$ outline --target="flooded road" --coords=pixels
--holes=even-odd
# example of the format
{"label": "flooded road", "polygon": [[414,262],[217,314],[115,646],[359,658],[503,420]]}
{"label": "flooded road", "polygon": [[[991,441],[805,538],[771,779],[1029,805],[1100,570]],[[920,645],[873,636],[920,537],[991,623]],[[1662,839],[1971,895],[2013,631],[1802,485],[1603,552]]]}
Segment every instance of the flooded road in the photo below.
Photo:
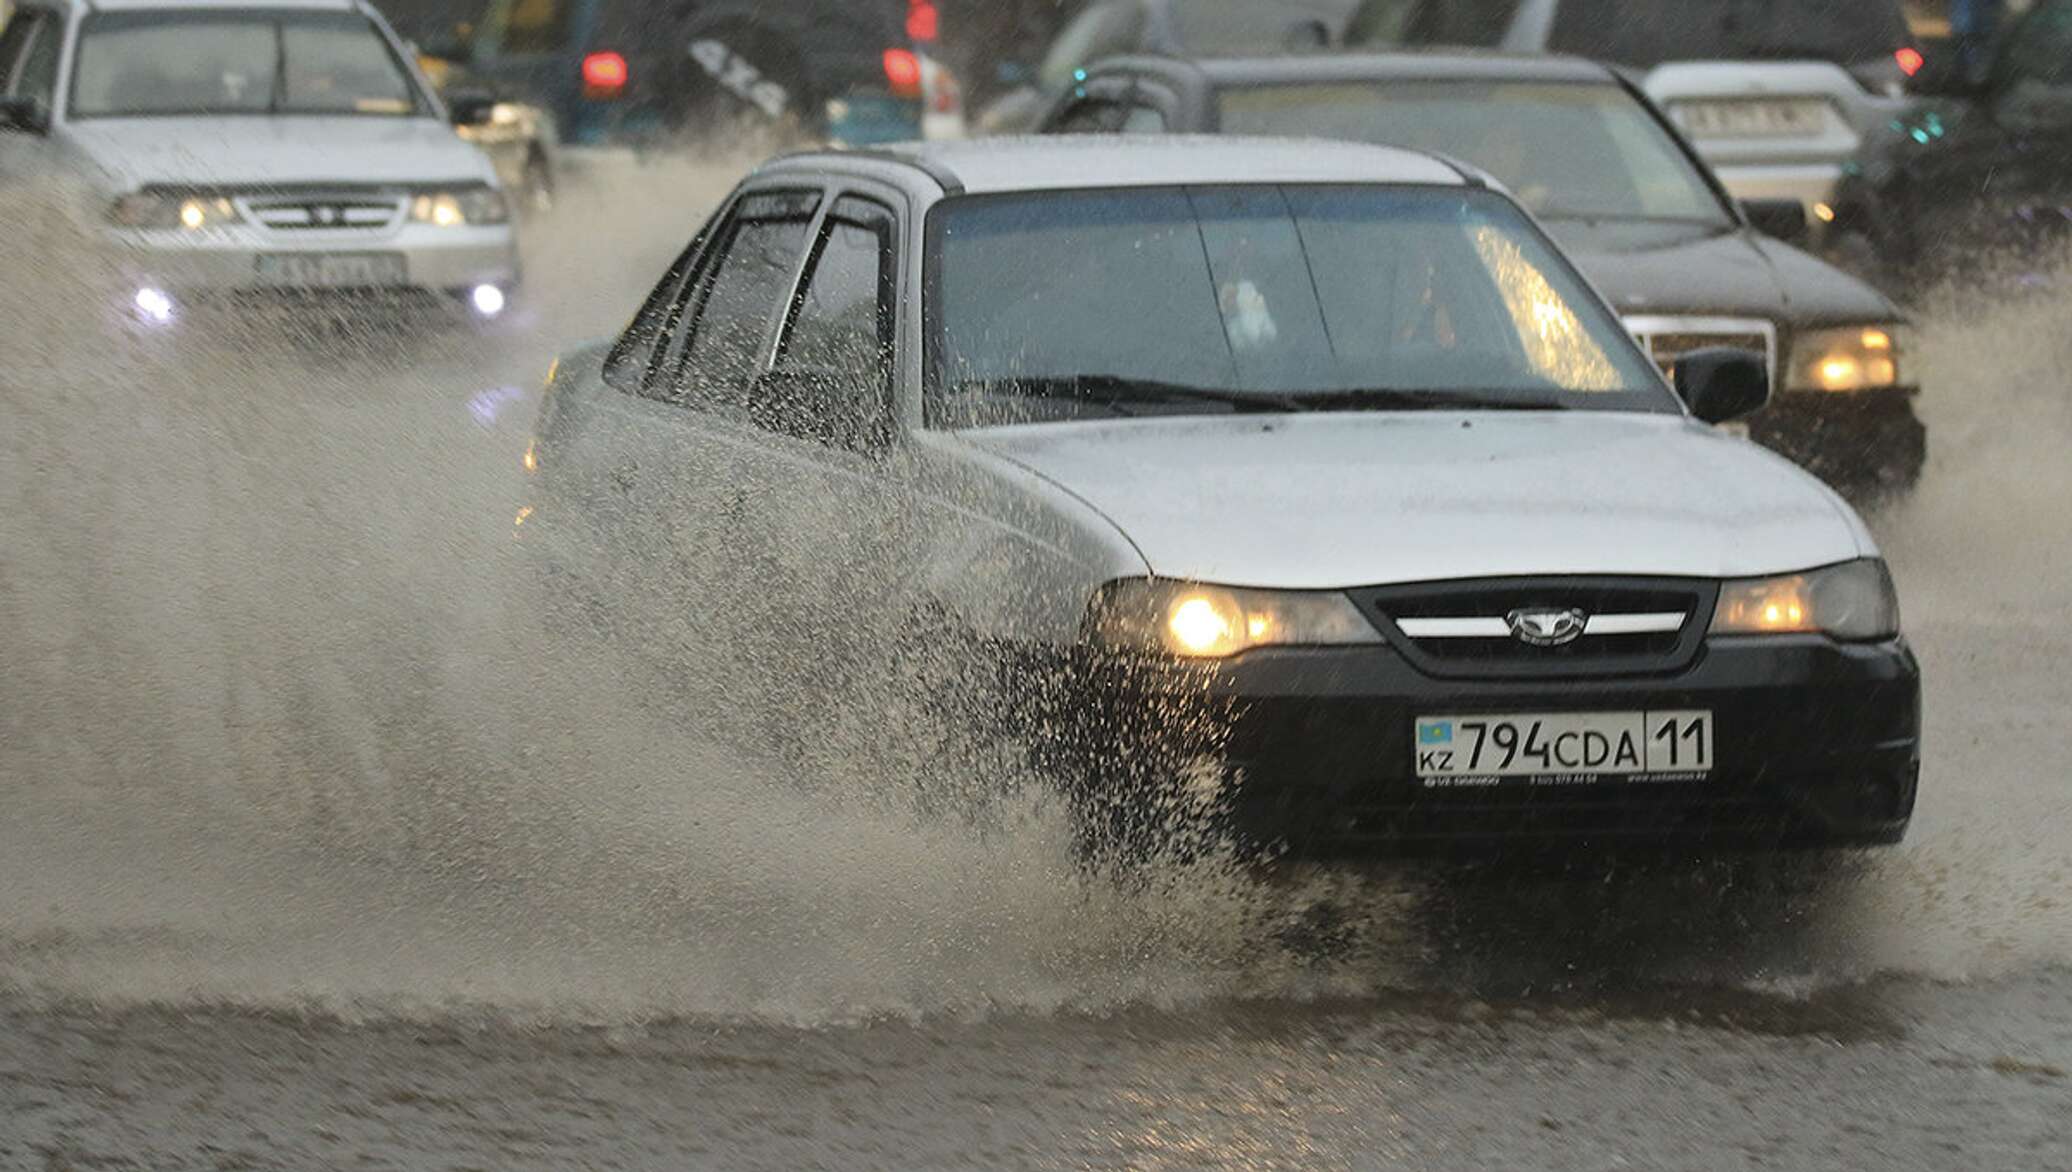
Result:
{"label": "flooded road", "polygon": [[1204,862],[1122,890],[1079,873],[1057,814],[1036,802],[986,830],[914,819],[859,784],[793,785],[723,734],[730,715],[672,689],[602,652],[541,637],[511,524],[526,495],[520,463],[546,363],[569,340],[613,330],[726,184],[721,172],[636,170],[575,192],[535,238],[518,320],[493,334],[256,336],[217,325],[111,345],[93,313],[105,277],[55,234],[5,245],[10,328],[0,380],[0,793],[0,1169],[914,1167],[2072,1167],[2072,672],[2072,394],[2060,299],[1931,306],[1921,342],[1934,461],[1919,495],[1872,520],[1893,562],[1927,679],[1928,759],[1915,831],[1903,848],[1843,860],[1490,868],[1299,868],[1269,876]]}

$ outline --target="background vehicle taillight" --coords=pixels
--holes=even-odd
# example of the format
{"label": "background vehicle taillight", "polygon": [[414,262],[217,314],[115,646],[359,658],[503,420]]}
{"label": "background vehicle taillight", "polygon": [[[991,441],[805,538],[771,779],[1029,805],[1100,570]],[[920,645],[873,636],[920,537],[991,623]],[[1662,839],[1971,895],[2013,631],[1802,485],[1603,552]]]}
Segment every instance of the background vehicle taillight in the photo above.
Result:
{"label": "background vehicle taillight", "polygon": [[894,96],[905,98],[913,98],[922,96],[923,86],[922,66],[916,53],[907,49],[887,49],[883,56],[883,64],[888,84]]}
{"label": "background vehicle taillight", "polygon": [[587,54],[580,63],[584,98],[594,100],[616,99],[621,96],[629,80],[629,67],[625,58],[617,52],[605,51]]}
{"label": "background vehicle taillight", "polygon": [[906,28],[909,38],[921,44],[931,44],[940,38],[940,13],[937,4],[931,0],[909,0]]}
{"label": "background vehicle taillight", "polygon": [[1894,56],[1902,72],[1909,77],[1915,76],[1925,65],[1925,56],[1918,50],[1911,47],[1903,47],[1895,51]]}

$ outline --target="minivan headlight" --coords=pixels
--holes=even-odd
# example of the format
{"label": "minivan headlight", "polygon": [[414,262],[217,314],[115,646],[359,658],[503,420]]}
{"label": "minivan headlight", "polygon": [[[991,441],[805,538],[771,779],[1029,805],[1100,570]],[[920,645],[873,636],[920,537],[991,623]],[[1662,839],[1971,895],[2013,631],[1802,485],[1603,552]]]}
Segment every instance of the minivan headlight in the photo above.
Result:
{"label": "minivan headlight", "polygon": [[1112,649],[1169,654],[1192,659],[1224,659],[1255,648],[1269,646],[1344,646],[1382,643],[1381,635],[1345,594],[1335,592],[1275,591],[1224,587],[1162,580],[1134,579],[1112,583],[1093,599],[1089,626],[1097,641]]}
{"label": "minivan headlight", "polygon": [[413,221],[443,227],[501,224],[509,221],[509,206],[501,191],[487,186],[477,186],[443,190],[422,191],[412,197],[409,214]]}
{"label": "minivan headlight", "polygon": [[1722,589],[1710,630],[1713,635],[1820,633],[1842,641],[1871,641],[1895,637],[1901,629],[1897,594],[1884,561],[1864,559],[1804,573],[1761,579],[1730,581]]}
{"label": "minivan headlight", "polygon": [[1839,328],[1811,330],[1799,334],[1794,341],[1786,384],[1788,391],[1849,392],[1901,386],[1901,360],[1906,338],[1897,324],[1875,324]]}

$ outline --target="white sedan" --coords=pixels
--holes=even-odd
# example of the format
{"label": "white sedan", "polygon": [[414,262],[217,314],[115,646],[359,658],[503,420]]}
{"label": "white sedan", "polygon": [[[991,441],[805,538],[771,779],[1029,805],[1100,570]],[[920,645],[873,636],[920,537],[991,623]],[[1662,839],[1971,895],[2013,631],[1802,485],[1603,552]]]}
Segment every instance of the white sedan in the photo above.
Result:
{"label": "white sedan", "polygon": [[0,172],[57,166],[83,182],[103,200],[91,213],[129,274],[128,309],[146,325],[165,328],[198,307],[285,299],[376,300],[423,314],[496,318],[519,288],[520,261],[508,199],[486,155],[463,140],[388,26],[364,0],[93,0],[21,0],[0,38]]}
{"label": "white sedan", "polygon": [[[1686,355],[1671,386],[1529,216],[1482,176],[1425,154],[1347,144],[1127,138],[986,142],[788,157],[748,177],[663,279],[621,337],[563,358],[526,461],[535,478],[521,533],[542,558],[610,614],[660,620],[641,641],[725,639],[794,681],[792,724],[854,718],[824,684],[882,676],[914,622],[987,652],[998,687],[966,689],[1038,746],[1096,830],[1143,843],[1167,776],[1210,791],[1217,824],[1247,842],[1325,851],[1378,849],[1425,840],[1702,836],[1833,845],[1896,842],[1909,824],[1918,776],[1919,681],[1886,567],[1860,519],[1811,475],[1712,426],[1760,407],[1769,393],[1762,360],[1732,349]],[[889,717],[863,731],[882,742],[921,735]]]}

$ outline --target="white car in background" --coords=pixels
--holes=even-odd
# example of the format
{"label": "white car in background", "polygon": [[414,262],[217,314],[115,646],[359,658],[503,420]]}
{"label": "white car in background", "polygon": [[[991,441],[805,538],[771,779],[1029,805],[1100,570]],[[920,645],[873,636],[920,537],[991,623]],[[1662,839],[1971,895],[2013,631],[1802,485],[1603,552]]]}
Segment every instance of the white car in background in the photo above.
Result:
{"label": "white car in background", "polygon": [[195,307],[257,298],[390,302],[417,316],[498,317],[520,285],[520,262],[509,202],[486,155],[457,136],[445,110],[379,14],[359,0],[94,0],[16,0],[16,12],[0,36],[0,167],[54,167],[81,179],[104,200],[92,215],[123,258],[131,312],[148,324],[167,326]]}

